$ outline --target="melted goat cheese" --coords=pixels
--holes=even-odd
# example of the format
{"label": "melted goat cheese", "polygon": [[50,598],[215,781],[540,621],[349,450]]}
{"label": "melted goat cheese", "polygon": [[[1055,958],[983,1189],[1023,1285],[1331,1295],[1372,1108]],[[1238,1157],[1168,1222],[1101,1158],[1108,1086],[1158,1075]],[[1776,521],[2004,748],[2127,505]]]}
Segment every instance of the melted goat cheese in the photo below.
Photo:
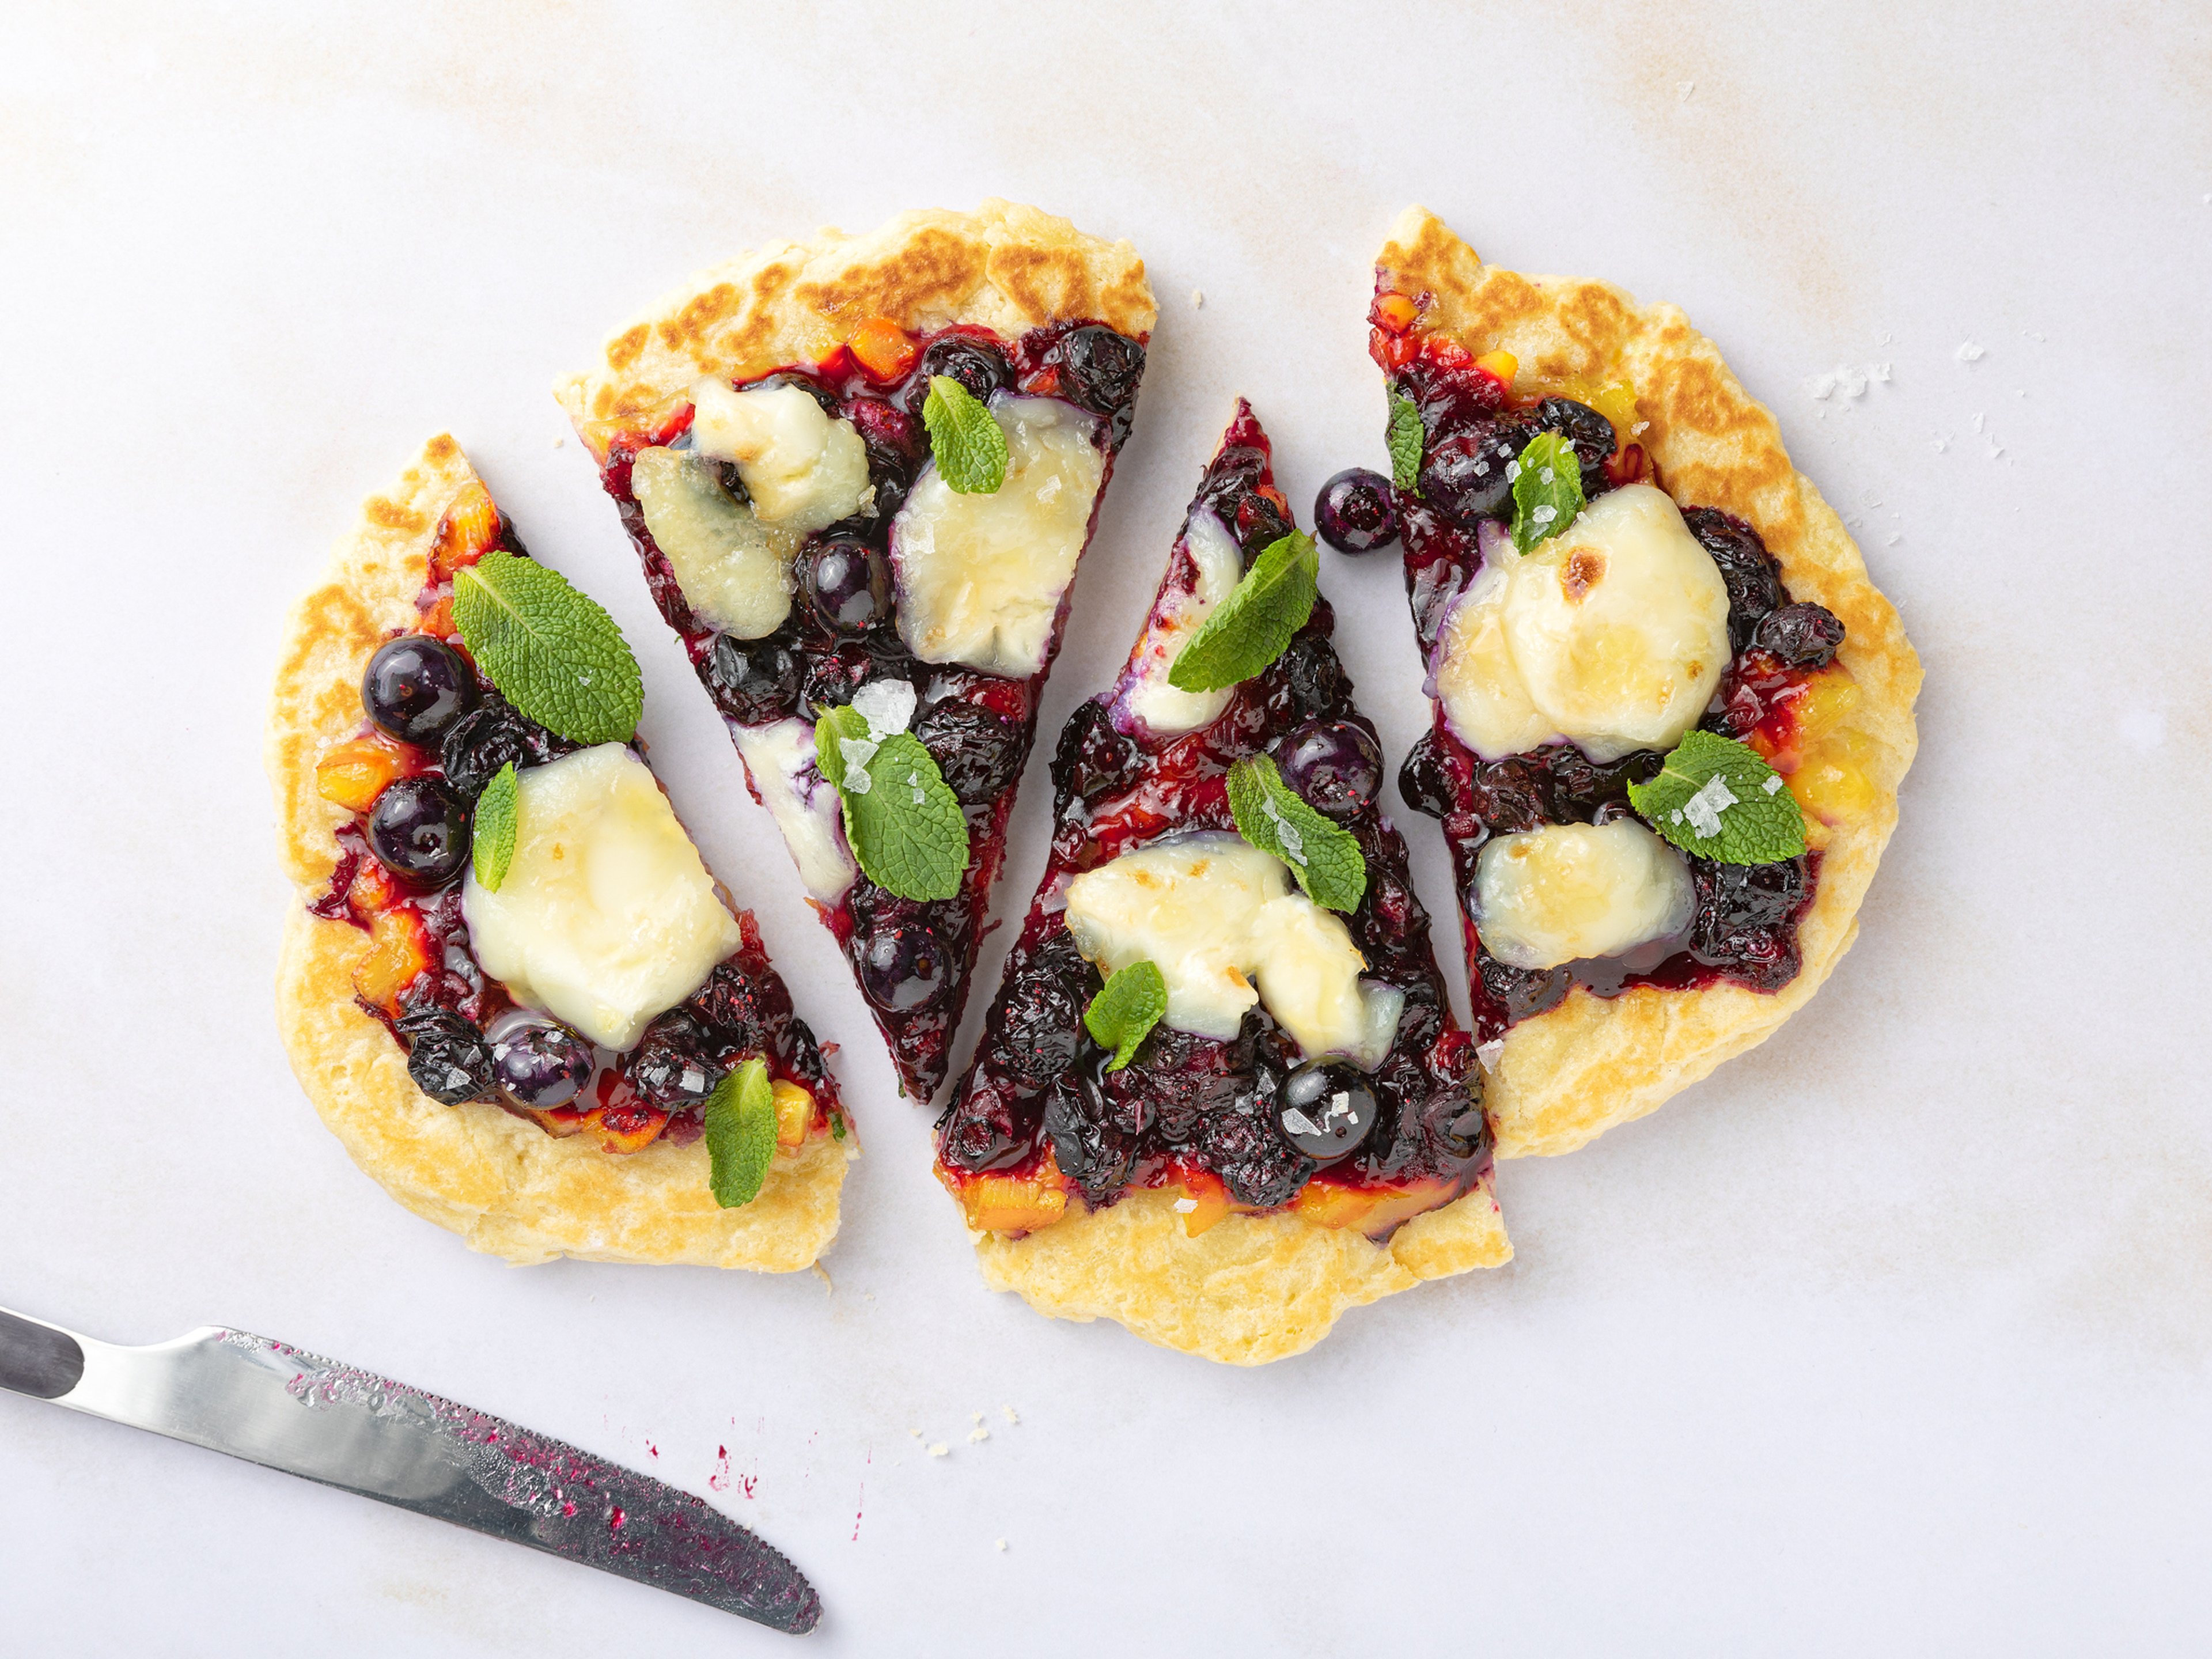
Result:
{"label": "melted goat cheese", "polygon": [[1545,969],[1577,960],[1620,956],[1634,947],[1678,935],[1688,926],[1695,910],[1695,892],[1688,866],[1682,855],[1644,825],[1624,817],[1602,825],[1563,824],[1497,836],[1484,845],[1478,858],[1474,894],[1477,931],[1492,956],[1514,968]]}
{"label": "melted goat cheese", "polygon": [[578,751],[518,774],[517,834],[513,859],[498,891],[481,887],[471,869],[465,879],[462,903],[477,960],[520,1002],[550,1013],[603,1047],[620,1050],[633,1047],[651,1019],[690,996],[741,942],[740,931],[649,769],[623,744],[609,744]]}
{"label": "melted goat cheese", "polygon": [[1195,730],[1218,718],[1234,696],[1234,687],[1204,692],[1182,691],[1168,682],[1172,665],[1205,621],[1237,586],[1244,574],[1242,550],[1215,514],[1206,509],[1191,516],[1183,539],[1195,569],[1195,585],[1164,597],[1133,653],[1126,674],[1121,710],[1159,736],[1173,736]]}
{"label": "melted goat cheese", "polygon": [[787,382],[737,390],[710,376],[694,385],[692,441],[699,455],[735,463],[760,521],[798,538],[851,516],[872,498],[865,442],[851,422],[830,416],[808,391]]}
{"label": "melted goat cheese", "polygon": [[699,457],[665,447],[647,447],[635,455],[630,485],[655,544],[667,558],[686,601],[701,622],[744,641],[764,637],[780,627],[790,612],[793,586],[790,565],[799,538],[787,530],[764,526],[750,505],[734,500]]}
{"label": "melted goat cheese", "polygon": [[857,868],[845,842],[838,793],[817,770],[814,726],[793,717],[761,726],[734,728],[735,738],[756,792],[781,830],[809,895],[822,902],[834,901],[850,886]]}
{"label": "melted goat cheese", "polygon": [[902,642],[922,662],[961,664],[988,673],[1021,679],[1042,671],[1060,602],[1075,570],[1106,463],[1092,440],[1093,419],[1056,398],[1015,397],[1000,392],[989,407],[1006,436],[1010,459],[1002,487],[991,494],[961,495],[945,482],[933,463],[921,474],[894,522],[890,550],[898,590],[898,625]]}

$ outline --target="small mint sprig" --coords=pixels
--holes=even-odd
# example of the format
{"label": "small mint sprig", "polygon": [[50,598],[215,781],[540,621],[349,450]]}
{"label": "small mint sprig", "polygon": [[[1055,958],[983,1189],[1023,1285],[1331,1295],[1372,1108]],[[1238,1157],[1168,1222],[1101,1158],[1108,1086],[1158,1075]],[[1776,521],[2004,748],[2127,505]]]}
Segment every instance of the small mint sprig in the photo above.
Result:
{"label": "small mint sprig", "polygon": [[1803,815],[1779,775],[1747,744],[1701,729],[1692,729],[1665,758],[1661,773],[1648,783],[1628,785],[1632,806],[1667,841],[1695,856],[1719,863],[1755,865],[1784,861],[1806,851]]}
{"label": "small mint sprig", "polygon": [[1256,755],[1234,763],[1227,775],[1227,793],[1237,833],[1253,846],[1283,860],[1309,898],[1325,908],[1348,913],[1357,908],[1365,891],[1367,875],[1364,857],[1355,836],[1315,810],[1282,781],[1273,760]]}
{"label": "small mint sprig", "polygon": [[519,780],[513,762],[504,763],[480,794],[474,809],[471,845],[471,864],[477,884],[486,890],[497,892],[508,872],[515,848],[519,826]]}
{"label": "small mint sprig", "polygon": [[1401,492],[1418,493],[1418,480],[1423,457],[1425,430],[1417,406],[1412,399],[1399,393],[1389,393],[1387,439],[1395,487]]}
{"label": "small mint sprig", "polygon": [[1156,964],[1146,959],[1113,972],[1084,1012],[1084,1024],[1094,1039],[1114,1053],[1105,1069],[1115,1072],[1127,1066],[1142,1042],[1167,1011],[1167,988],[1163,973]]}
{"label": "small mint sprig", "polygon": [[728,1072],[708,1097],[703,1108],[703,1136],[709,1156],[709,1187],[717,1205],[723,1208],[741,1207],[757,1197],[769,1169],[778,1138],[773,1089],[763,1059],[753,1055]]}
{"label": "small mint sprig", "polygon": [[1566,531],[1585,506],[1579,464],[1571,442],[1560,433],[1540,433],[1524,447],[1516,462],[1511,480],[1514,510],[1511,534],[1517,550],[1525,555],[1541,541]]}
{"label": "small mint sprig", "polygon": [[1006,433],[988,409],[952,377],[933,375],[921,413],[939,473],[951,489],[960,494],[993,494],[1003,485],[1010,458]]}
{"label": "small mint sprig", "polygon": [[823,778],[840,792],[848,841],[869,880],[898,896],[917,901],[957,897],[970,856],[966,818],[929,750],[903,726],[912,713],[910,691],[902,716],[884,714],[873,699],[862,707],[846,705],[826,708],[816,722],[817,765]]}
{"label": "small mint sprig", "polygon": [[1261,673],[1277,659],[1310,615],[1317,594],[1318,553],[1311,537],[1295,530],[1265,548],[1227,598],[1206,617],[1170,666],[1169,683],[1176,689],[1192,693],[1224,690]]}
{"label": "small mint sprig", "polygon": [[638,664],[614,621],[604,609],[550,568],[501,549],[455,573],[453,598],[455,624],[477,665],[521,714],[564,738],[583,745],[628,741],[634,734],[642,706],[642,686]]}

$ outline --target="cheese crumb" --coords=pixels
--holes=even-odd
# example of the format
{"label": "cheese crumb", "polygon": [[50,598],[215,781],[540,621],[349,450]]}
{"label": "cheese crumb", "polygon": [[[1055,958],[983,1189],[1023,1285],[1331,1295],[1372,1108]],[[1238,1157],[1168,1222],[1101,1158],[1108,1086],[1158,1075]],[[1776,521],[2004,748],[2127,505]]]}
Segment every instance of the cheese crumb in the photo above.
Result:
{"label": "cheese crumb", "polygon": [[1008,1547],[1007,1540],[1002,1537],[995,1540],[995,1547],[997,1550],[1002,1553],[1006,1551]]}
{"label": "cheese crumb", "polygon": [[558,449],[563,447],[565,444],[565,436],[556,436],[552,441],[552,448]]}
{"label": "cheese crumb", "polygon": [[990,1437],[990,1430],[979,1425],[969,1431],[968,1438],[970,1443],[978,1443],[988,1441]]}
{"label": "cheese crumb", "polygon": [[1730,790],[1724,777],[1717,773],[1682,805],[1681,811],[1698,836],[1707,838],[1717,836],[1722,832],[1721,813],[1739,800]]}
{"label": "cheese crumb", "polygon": [[1001,1406],[1001,1412],[1006,1422],[1010,1425],[1018,1425],[1019,1419],[1014,1408],[1009,1404]]}
{"label": "cheese crumb", "polygon": [[[1201,308],[1205,301],[1205,297],[1201,290],[1194,288],[1191,294],[1191,301],[1194,308]],[[1004,1548],[1003,1540],[1000,1547]]]}
{"label": "cheese crumb", "polygon": [[949,1455],[949,1447],[943,1443],[934,1443],[926,1448],[927,1455],[935,1458],[943,1458]]}

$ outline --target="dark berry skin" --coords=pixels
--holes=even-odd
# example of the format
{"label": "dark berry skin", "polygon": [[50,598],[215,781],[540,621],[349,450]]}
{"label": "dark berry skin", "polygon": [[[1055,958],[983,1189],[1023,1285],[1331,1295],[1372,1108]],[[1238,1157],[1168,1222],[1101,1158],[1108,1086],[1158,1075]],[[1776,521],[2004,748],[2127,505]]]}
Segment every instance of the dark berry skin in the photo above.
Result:
{"label": "dark berry skin", "polygon": [[741,641],[727,635],[716,635],[702,665],[702,678],[724,716],[742,725],[763,725],[790,715],[798,706],[804,675],[802,661],[781,634],[757,641]]}
{"label": "dark berry skin", "polygon": [[1117,1197],[1127,1182],[1139,1148],[1139,1136],[1124,1125],[1115,1103],[1107,1095],[1102,1080],[1109,1054],[1093,1043],[1083,1059],[1061,1074],[1045,1102],[1041,1127],[1052,1145],[1056,1166],[1081,1188],[1087,1200],[1097,1206]]}
{"label": "dark berry skin", "polygon": [[1351,721],[1314,721],[1294,728],[1272,744],[1269,750],[1285,784],[1325,816],[1344,822],[1355,817],[1374,802],[1382,783],[1383,760],[1378,743],[1363,726]]}
{"label": "dark berry skin", "polygon": [[1448,435],[1427,446],[1418,482],[1422,499],[1459,524],[1470,527],[1481,519],[1503,517],[1511,512],[1511,481],[1507,472],[1526,445],[1528,433],[1522,426],[1483,422]]}
{"label": "dark berry skin", "polygon": [[1617,438],[1610,419],[1593,408],[1569,398],[1557,397],[1542,399],[1533,414],[1535,429],[1564,434],[1574,447],[1586,496],[1593,496],[1608,487],[1604,465],[1617,449]]}
{"label": "dark berry skin", "polygon": [[1000,1027],[990,1038],[1005,1071],[1018,1085],[1037,1091],[1050,1086],[1073,1065],[1084,1039],[1081,1015],[1101,983],[1099,974],[1081,956],[1072,936],[1063,930],[1010,961]]}
{"label": "dark berry skin", "polygon": [[994,801],[1016,782],[1022,757],[1020,730],[1015,724],[990,708],[945,697],[922,712],[915,726],[915,734],[936,762],[948,787],[963,806],[984,805]]}
{"label": "dark berry skin", "polygon": [[926,925],[910,921],[882,921],[854,938],[853,949],[861,988],[872,1002],[889,1012],[906,1012],[933,1004],[949,991],[955,967],[954,954]]}
{"label": "dark berry skin", "polygon": [[1750,644],[1761,621],[1787,601],[1778,563],[1767,551],[1757,532],[1746,523],[1717,509],[1692,507],[1682,514],[1686,525],[1721,571],[1729,599],[1729,624],[1732,651],[1741,653]]}
{"label": "dark berry skin", "polygon": [[1376,1127],[1379,1100],[1364,1073],[1347,1060],[1322,1059],[1301,1065],[1286,1078],[1276,1104],[1283,1134],[1294,1148],[1320,1165],[1329,1164],[1356,1152]]}
{"label": "dark berry skin", "polygon": [[1747,866],[1691,860],[1698,904],[1690,948],[1700,959],[1759,989],[1778,989],[1795,977],[1800,964],[1797,935],[1790,924],[1808,890],[1805,863],[1802,858],[1764,865]]}
{"label": "dark berry skin", "polygon": [[[1352,687],[1330,641],[1311,632],[1297,636],[1264,677],[1267,681],[1279,685],[1301,714],[1329,718],[1346,711]],[[1271,717],[1276,712],[1271,702]]]}
{"label": "dark berry skin", "polygon": [[476,704],[478,688],[475,672],[460,653],[440,640],[421,635],[405,635],[386,642],[373,655],[362,677],[361,700],[372,723],[388,736],[411,744],[434,747],[453,724]]}
{"label": "dark berry skin", "polygon": [[1331,547],[1346,555],[1358,555],[1392,544],[1398,538],[1399,526],[1390,482],[1375,471],[1353,467],[1338,472],[1326,482],[1316,497],[1314,517],[1317,531]]}
{"label": "dark berry skin", "polygon": [[1146,356],[1144,346],[1103,325],[1088,325],[1071,330],[1049,354],[1060,367],[1060,393],[1079,406],[1108,418],[1112,444],[1117,448],[1126,441],[1133,418],[1133,404]]}
{"label": "dark berry skin", "polygon": [[[796,386],[809,394],[832,419],[841,418],[842,412],[840,400],[836,392],[809,375],[794,370],[779,370],[741,388],[747,391],[783,386]],[[739,489],[736,497],[741,501],[747,498]]]}
{"label": "dark berry skin", "polygon": [[1791,603],[1771,611],[1759,623],[1752,642],[1790,666],[1816,671],[1832,663],[1846,632],[1844,623],[1824,607],[1813,603]]}
{"label": "dark berry skin", "polygon": [[423,891],[444,886],[459,876],[470,856],[472,810],[443,779],[424,776],[397,781],[385,789],[368,814],[366,829],[369,848],[380,862],[409,885]]}
{"label": "dark berry skin", "polygon": [[1202,1120],[1196,1142],[1237,1201],[1271,1208],[1289,1202],[1316,1171],[1316,1163],[1285,1139],[1279,1126],[1279,1079],[1271,1072],[1261,1071],[1254,1089],[1240,1094]]}
{"label": "dark berry skin", "polygon": [[704,1100],[720,1082],[727,1066],[719,1063],[716,1044],[702,1022],[687,1010],[677,1009],[662,1014],[653,1022],[623,1064],[623,1072],[636,1093],[646,1101],[664,1109],[676,1110]]}
{"label": "dark berry skin", "polygon": [[1012,368],[1004,351],[991,342],[969,336],[945,335],[926,345],[904,390],[903,398],[910,412],[918,417],[935,376],[951,377],[978,401],[988,403],[993,393],[1012,384]]}
{"label": "dark berry skin", "polygon": [[882,554],[855,538],[842,536],[823,538],[801,560],[799,575],[801,588],[823,623],[836,633],[850,636],[860,635],[890,618],[891,589],[888,562]]}
{"label": "dark berry skin", "polygon": [[489,1046],[495,1076],[499,1087],[517,1103],[532,1109],[545,1109],[566,1104],[579,1093],[592,1075],[596,1060],[591,1043],[577,1033],[551,1018],[533,1018],[505,1024]]}
{"label": "dark berry skin", "polygon": [[1107,704],[1096,700],[1079,705],[1063,728],[1050,769],[1061,808],[1073,798],[1091,803],[1119,793],[1128,787],[1141,752],[1134,741],[1114,728]]}
{"label": "dark berry skin", "polygon": [[805,669],[800,704],[808,720],[818,719],[824,708],[849,704],[855,692],[870,680],[896,675],[896,671],[854,641],[842,643],[833,653],[815,659]]}
{"label": "dark berry skin", "polygon": [[526,718],[501,698],[487,695],[478,707],[457,720],[447,733],[440,750],[441,766],[449,787],[459,799],[472,804],[500,769],[511,763],[520,770],[546,763],[574,750],[573,744]]}
{"label": "dark berry skin", "polygon": [[495,1090],[494,1058],[479,1027],[456,1011],[431,1006],[410,1010],[395,1021],[397,1031],[408,1046],[410,1075],[420,1090],[433,1099],[449,1106],[489,1097]]}
{"label": "dark berry skin", "polygon": [[720,1054],[756,1051],[765,1045],[774,1010],[760,985],[733,963],[723,963],[714,969],[706,984],[689,1000],[688,1008],[701,1023]]}

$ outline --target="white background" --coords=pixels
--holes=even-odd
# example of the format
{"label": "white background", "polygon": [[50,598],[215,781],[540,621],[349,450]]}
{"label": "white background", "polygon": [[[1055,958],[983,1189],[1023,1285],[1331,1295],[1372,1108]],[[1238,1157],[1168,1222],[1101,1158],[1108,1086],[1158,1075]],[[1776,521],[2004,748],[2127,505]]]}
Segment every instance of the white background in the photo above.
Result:
{"label": "white background", "polygon": [[[2201,1653],[2212,1618],[2212,1150],[2203,1059],[2212,612],[2207,541],[2212,30],[2203,7],[1872,3],[1829,9],[1566,7],[1125,7],[1085,20],[1034,4],[927,7],[11,6],[0,29],[0,483],[7,732],[0,830],[0,1302],[125,1342],[227,1321],[394,1374],[653,1471],[758,1528],[814,1576],[830,1610],[816,1648],[839,1652]],[[1650,1118],[1570,1158],[1509,1164],[1499,1182],[1517,1259],[1353,1314],[1312,1354],[1254,1373],[1220,1369],[988,1294],[832,944],[811,917],[547,388],[635,310],[701,265],[764,240],[1000,193],[1139,243],[1163,307],[1134,435],[1103,513],[1043,714],[1047,737],[1122,655],[1234,393],[1253,398],[1301,515],[1328,472],[1381,459],[1382,398],[1360,325],[1375,247],[1400,207],[1423,199],[1504,265],[1602,276],[1684,306],[1778,416],[1795,457],[1849,519],[1927,664],[1921,754],[1855,951],[1780,1036]],[[282,615],[356,511],[443,427],[459,435],[533,548],[609,604],[643,659],[655,759],[840,1060],[866,1141],[823,1280],[564,1264],[513,1271],[398,1210],[352,1167],[298,1094],[271,1029],[270,983],[282,913],[260,727]],[[134,1431],[0,1396],[0,1648],[14,1653],[769,1654],[782,1639],[672,1598]],[[1395,759],[1425,720],[1395,561],[1328,561],[1342,648]],[[1018,915],[1042,864],[1046,741],[1028,777],[1000,913]],[[1408,818],[1423,896],[1449,915],[1449,872],[1432,824]],[[1816,376],[1879,362],[1890,380],[1817,399]]]}

